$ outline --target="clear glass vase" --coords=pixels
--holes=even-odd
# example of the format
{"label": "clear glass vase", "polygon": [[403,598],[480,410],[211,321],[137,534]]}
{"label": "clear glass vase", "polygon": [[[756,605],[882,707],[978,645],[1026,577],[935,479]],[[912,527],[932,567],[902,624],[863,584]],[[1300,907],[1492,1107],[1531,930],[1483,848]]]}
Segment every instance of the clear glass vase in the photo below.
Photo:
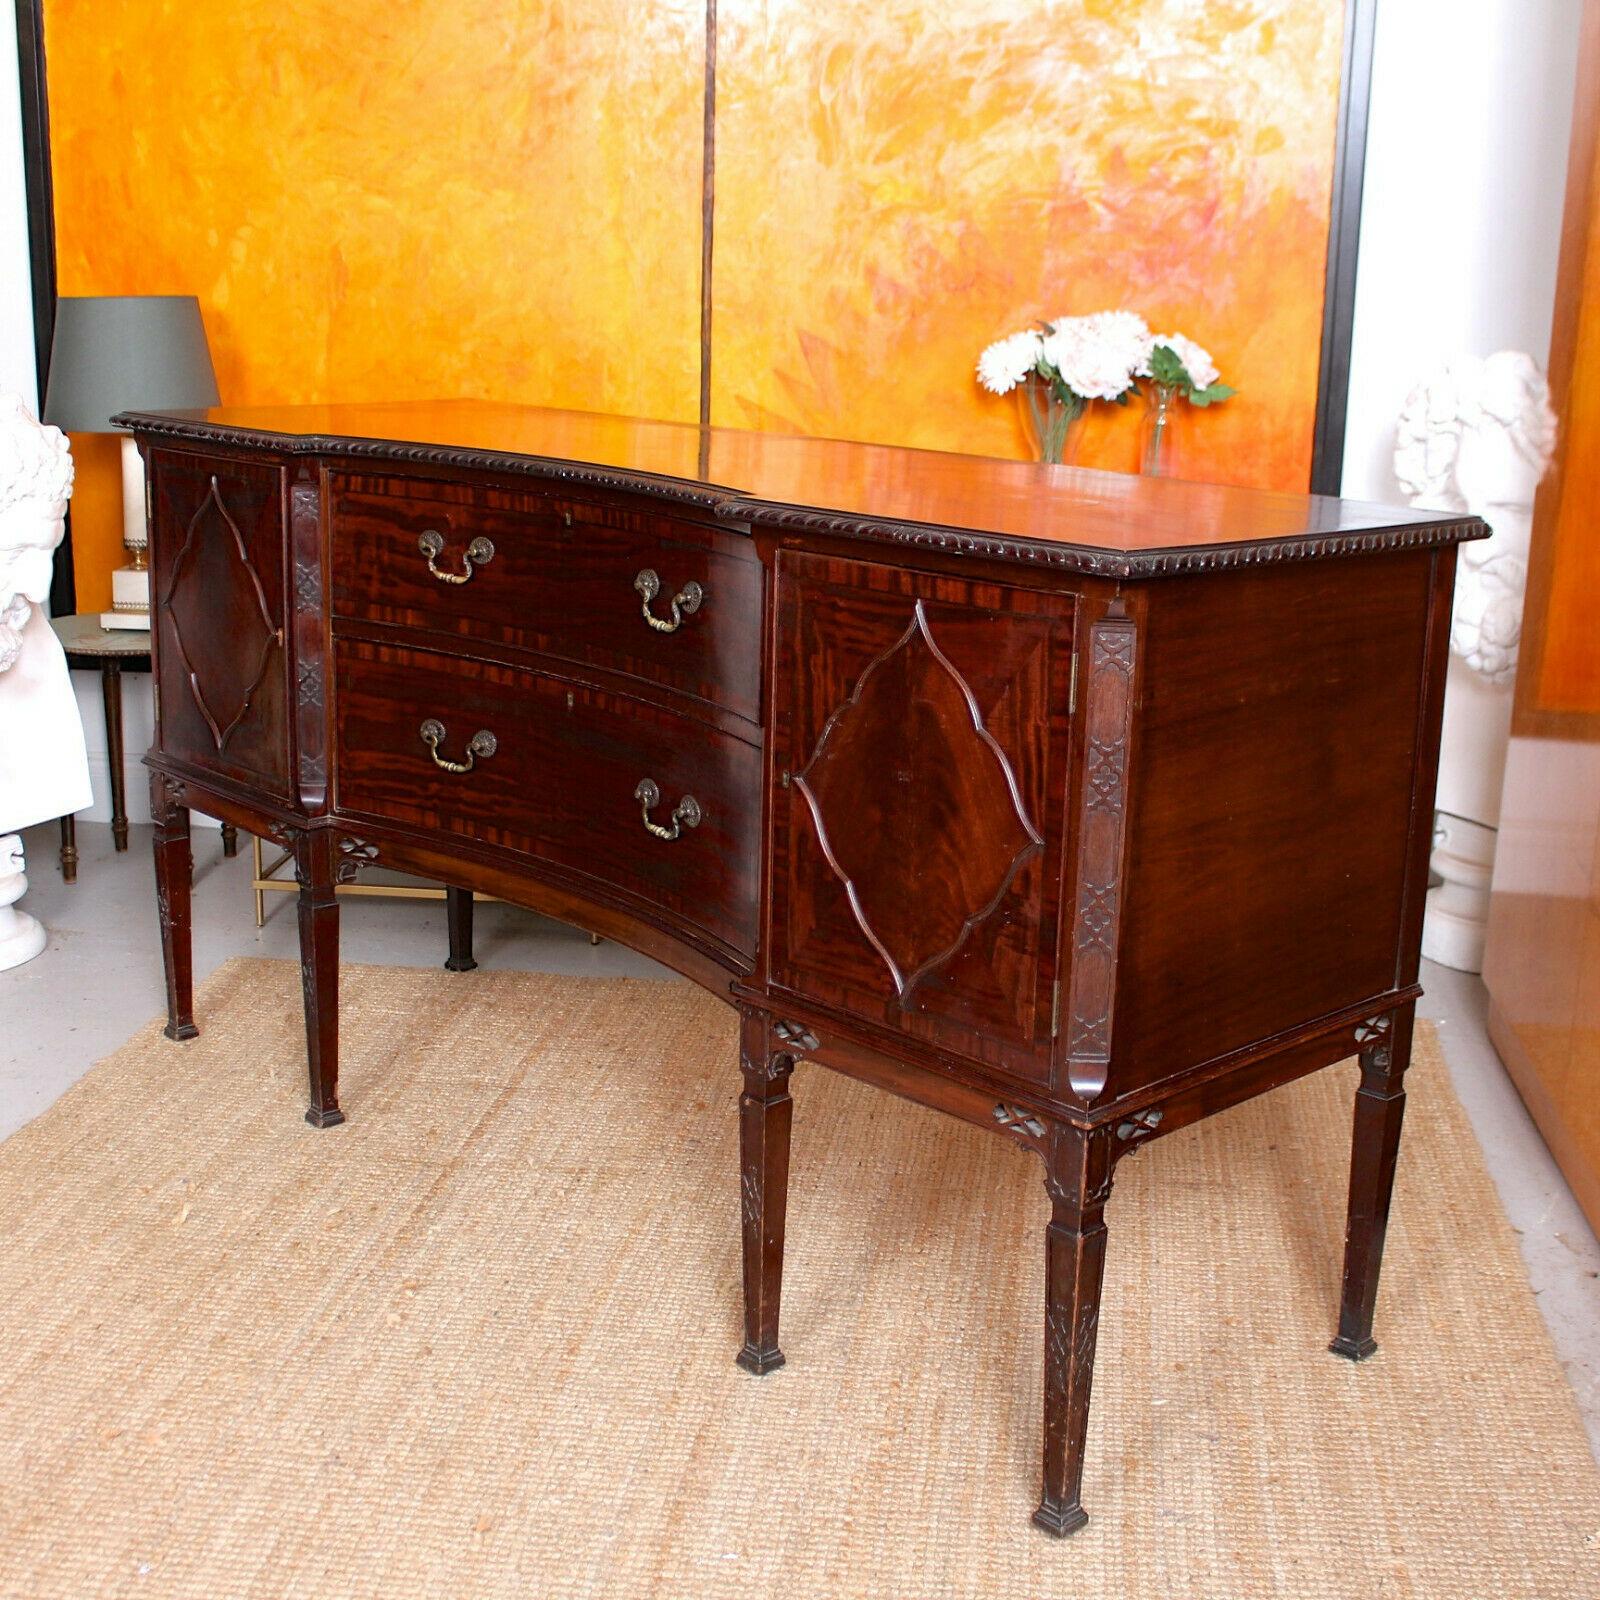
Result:
{"label": "clear glass vase", "polygon": [[1050,383],[1036,374],[1030,374],[1019,387],[1018,391],[1037,459],[1045,463],[1071,464],[1075,459],[1086,411],[1086,402],[1074,395],[1064,401]]}
{"label": "clear glass vase", "polygon": [[1146,410],[1142,423],[1141,452],[1141,473],[1153,476],[1177,477],[1181,475],[1179,467],[1179,425],[1181,391],[1177,386],[1152,382],[1145,392]]}

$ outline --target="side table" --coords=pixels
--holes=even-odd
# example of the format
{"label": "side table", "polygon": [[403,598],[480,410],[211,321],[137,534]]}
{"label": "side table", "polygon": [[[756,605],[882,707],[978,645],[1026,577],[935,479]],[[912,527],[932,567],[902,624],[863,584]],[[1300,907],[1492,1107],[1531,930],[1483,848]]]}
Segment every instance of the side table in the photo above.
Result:
{"label": "side table", "polygon": [[[114,850],[122,852],[128,848],[128,822],[125,809],[124,752],[122,709],[122,670],[150,671],[151,634],[147,631],[104,629],[95,615],[85,614],[51,618],[51,625],[60,640],[70,668],[99,671],[101,678],[108,749]],[[75,883],[78,863],[74,816],[61,817],[61,868],[64,882]],[[224,854],[237,855],[237,831],[232,825],[223,825]]]}

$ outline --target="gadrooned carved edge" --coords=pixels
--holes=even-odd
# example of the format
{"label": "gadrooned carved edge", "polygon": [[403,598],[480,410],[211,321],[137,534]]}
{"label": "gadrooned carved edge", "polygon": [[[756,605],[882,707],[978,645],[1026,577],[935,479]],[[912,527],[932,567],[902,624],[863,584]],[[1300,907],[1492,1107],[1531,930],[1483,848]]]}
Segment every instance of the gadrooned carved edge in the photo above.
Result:
{"label": "gadrooned carved edge", "polygon": [[1115,579],[1158,577],[1300,560],[1321,559],[1435,547],[1488,537],[1487,526],[1474,517],[1412,526],[1384,528],[1201,549],[1111,553],[1090,547],[1000,537],[941,525],[908,523],[773,505],[754,500],[732,499],[717,503],[718,517],[786,529],[810,531],[1026,563]]}
{"label": "gadrooned carved edge", "polygon": [[121,412],[110,421],[145,436],[268,451],[284,456],[319,455],[521,475],[653,495],[700,508],[725,521],[756,523],[776,529],[808,531],[1005,560],[1114,579],[1147,578],[1279,563],[1438,547],[1488,537],[1489,529],[1480,519],[1470,518],[1190,550],[1108,552],[1090,547],[997,536],[935,524],[914,523],[770,503],[738,495],[720,487],[687,483],[673,478],[554,459],[457,448],[313,435],[287,435]]}
{"label": "gadrooned carved edge", "polygon": [[227,427],[137,413],[120,413],[114,424],[151,437],[260,450],[284,456],[321,455],[537,477],[660,496],[714,512],[729,493],[719,486],[690,484],[670,477],[563,460],[452,447],[318,435],[287,435],[252,429]]}

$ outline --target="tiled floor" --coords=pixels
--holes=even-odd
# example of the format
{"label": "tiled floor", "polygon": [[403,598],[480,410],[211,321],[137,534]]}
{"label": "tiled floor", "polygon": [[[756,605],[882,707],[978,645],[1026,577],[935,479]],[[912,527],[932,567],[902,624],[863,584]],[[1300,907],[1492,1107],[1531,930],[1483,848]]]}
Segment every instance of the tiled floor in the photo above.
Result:
{"label": "tiled floor", "polygon": [[[59,881],[54,826],[31,830],[26,837],[31,871],[25,904],[52,931],[48,950],[27,966],[0,975],[5,1047],[0,1063],[0,1138],[42,1111],[77,1078],[164,1006],[147,828],[134,827],[131,851],[115,855],[106,825],[79,825],[80,881],[70,888]],[[1489,1166],[1521,1243],[1529,1275],[1600,1458],[1600,1248],[1490,1045],[1485,1029],[1486,992],[1477,978],[1425,966],[1423,1013],[1437,1022],[1454,1083],[1484,1145]],[[292,896],[271,896],[265,928],[253,927],[248,849],[227,862],[215,830],[197,828],[194,908],[197,979],[234,954],[297,955]],[[481,964],[593,975],[673,976],[659,966],[612,943],[591,947],[586,935],[511,907],[488,905],[477,912],[476,953]],[[445,944],[443,906],[435,901],[348,900],[342,923],[342,952],[351,961],[427,965],[442,960]]]}

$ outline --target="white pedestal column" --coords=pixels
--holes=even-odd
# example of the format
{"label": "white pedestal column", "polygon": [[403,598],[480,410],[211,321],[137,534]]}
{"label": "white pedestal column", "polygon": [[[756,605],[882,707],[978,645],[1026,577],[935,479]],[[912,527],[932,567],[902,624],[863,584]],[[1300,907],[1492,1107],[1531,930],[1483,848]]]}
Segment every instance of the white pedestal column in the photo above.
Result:
{"label": "white pedestal column", "polygon": [[1491,682],[1454,653],[1449,660],[1437,798],[1435,841],[1430,860],[1431,873],[1443,881],[1428,891],[1422,947],[1426,958],[1459,971],[1481,972],[1513,698],[1512,684]]}
{"label": "white pedestal column", "polygon": [[1469,820],[1441,812],[1436,815],[1435,845],[1429,866],[1443,881],[1428,891],[1422,949],[1425,958],[1459,971],[1477,973],[1482,971],[1497,831]]}
{"label": "white pedestal column", "polygon": [[1410,393],[1396,429],[1395,475],[1413,505],[1449,512],[1474,512],[1488,521],[1493,537],[1460,546],[1443,717],[1432,873],[1440,882],[1429,891],[1421,945],[1424,956],[1458,970],[1481,972],[1508,744],[1534,496],[1553,449],[1556,424],[1544,378],[1531,356],[1504,350],[1486,358],[1458,357]]}
{"label": "white pedestal column", "polygon": [[15,903],[27,891],[21,836],[11,834],[0,838],[0,971],[24,964],[43,951],[47,942],[46,930],[34,917],[17,909]]}

